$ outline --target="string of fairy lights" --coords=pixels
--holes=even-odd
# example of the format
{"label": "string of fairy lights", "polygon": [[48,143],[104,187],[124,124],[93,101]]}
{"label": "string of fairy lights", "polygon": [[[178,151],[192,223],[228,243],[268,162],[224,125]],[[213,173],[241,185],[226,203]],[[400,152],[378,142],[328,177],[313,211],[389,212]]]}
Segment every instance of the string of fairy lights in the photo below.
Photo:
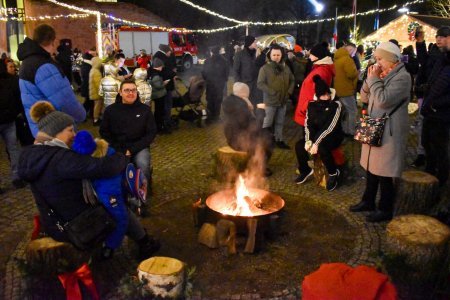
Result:
{"label": "string of fairy lights", "polygon": [[[237,23],[236,25],[210,29],[198,29],[172,28],[163,26],[151,25],[143,23],[115,17],[109,14],[94,10],[83,8],[54,0],[46,0],[48,1],[71,10],[75,10],[84,13],[80,14],[54,15],[52,16],[48,15],[31,17],[29,16],[19,17],[9,16],[18,13],[17,8],[0,8],[0,21],[14,20],[25,21],[54,20],[64,18],[76,19],[87,18],[94,15],[98,17],[104,17],[112,20],[118,23],[155,29],[163,31],[189,32],[204,33],[211,33],[225,31],[235,29],[240,27],[257,26],[289,26],[307,24],[312,24],[325,22],[336,21],[335,17],[307,20],[273,21],[262,22],[260,21],[242,21],[231,18],[205,8],[187,0],[177,0],[203,12],[231,22]],[[407,2],[402,5],[394,5],[390,7],[382,9],[374,9],[363,12],[356,13],[356,16],[365,16],[377,13],[381,13],[424,2],[426,0],[416,0]],[[343,19],[354,18],[355,14],[350,14],[337,16],[338,20]],[[97,27],[102,25],[97,19]]]}

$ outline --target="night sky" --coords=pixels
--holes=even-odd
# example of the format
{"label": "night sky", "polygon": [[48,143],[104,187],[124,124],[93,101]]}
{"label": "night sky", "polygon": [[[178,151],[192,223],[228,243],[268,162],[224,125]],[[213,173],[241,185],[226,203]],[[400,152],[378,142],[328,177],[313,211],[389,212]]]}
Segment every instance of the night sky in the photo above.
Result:
{"label": "night sky", "polygon": [[[194,3],[231,18],[240,20],[263,21],[285,21],[299,19],[315,19],[317,14],[312,4],[306,0],[190,0]],[[129,2],[144,7],[170,22],[173,26],[197,29],[208,29],[231,26],[235,24],[207,14],[177,0],[122,0],[119,2]],[[291,34],[304,44],[315,44],[317,30],[320,30],[320,40],[327,40],[332,37],[334,22],[324,22],[319,29],[317,25],[289,26],[267,26],[249,27],[250,34],[255,36],[272,33],[287,33]],[[336,7],[338,7],[338,15],[351,13],[353,0],[329,0],[327,1],[318,1],[326,5],[321,17],[334,17]],[[214,44],[216,40],[224,40],[241,39],[245,32],[244,28],[223,33],[204,35],[203,38],[211,41],[206,44]],[[358,17],[357,22],[360,26],[362,35],[372,33],[375,15],[364,17]],[[353,19],[346,19],[339,22],[338,27],[339,38],[344,39],[348,38],[349,31],[353,26]],[[376,0],[358,0],[357,6],[359,12],[376,8]],[[389,13],[380,14],[380,27],[401,15],[395,10]],[[426,14],[426,8],[423,4],[413,6],[411,10]],[[387,0],[380,0],[380,8],[391,7],[394,2]],[[404,3],[408,0],[403,0],[396,3]]]}

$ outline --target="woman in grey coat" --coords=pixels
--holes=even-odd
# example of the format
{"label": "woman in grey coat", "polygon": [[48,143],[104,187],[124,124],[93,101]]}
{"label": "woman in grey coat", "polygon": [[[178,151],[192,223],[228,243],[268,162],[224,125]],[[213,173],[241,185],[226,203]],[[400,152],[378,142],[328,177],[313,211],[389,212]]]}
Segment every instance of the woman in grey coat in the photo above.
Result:
{"label": "woman in grey coat", "polygon": [[[350,207],[350,211],[356,212],[363,211],[372,211],[365,219],[369,222],[378,222],[391,219],[395,197],[395,192],[393,178],[400,177],[403,169],[404,155],[406,148],[406,139],[408,131],[408,114],[407,109],[410,98],[411,79],[409,74],[406,70],[404,64],[400,62],[401,54],[398,46],[390,42],[383,42],[375,50],[375,57],[378,63],[368,68],[368,77],[361,90],[361,101],[368,103],[368,112],[371,117],[380,117],[384,114],[389,115],[399,104],[400,106],[391,116],[386,123],[382,139],[382,147],[376,147],[363,144],[360,163],[367,172],[366,188],[361,201],[357,204]],[[380,200],[377,210],[375,203],[378,187],[380,187]]]}

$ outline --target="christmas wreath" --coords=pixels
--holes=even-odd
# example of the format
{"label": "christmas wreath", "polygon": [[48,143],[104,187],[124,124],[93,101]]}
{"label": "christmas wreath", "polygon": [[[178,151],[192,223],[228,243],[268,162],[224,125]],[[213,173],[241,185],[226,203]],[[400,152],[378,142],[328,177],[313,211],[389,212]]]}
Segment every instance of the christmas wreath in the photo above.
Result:
{"label": "christmas wreath", "polygon": [[410,23],[409,22],[407,30],[408,32],[408,36],[410,41],[414,41],[415,39],[415,34],[418,27],[420,27],[420,24],[417,22],[414,21]]}

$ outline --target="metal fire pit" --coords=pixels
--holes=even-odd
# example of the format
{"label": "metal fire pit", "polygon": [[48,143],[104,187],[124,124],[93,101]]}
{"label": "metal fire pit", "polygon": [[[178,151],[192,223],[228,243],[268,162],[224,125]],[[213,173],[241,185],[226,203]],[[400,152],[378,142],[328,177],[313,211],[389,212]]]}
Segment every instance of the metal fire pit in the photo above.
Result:
{"label": "metal fire pit", "polygon": [[245,253],[253,253],[261,248],[264,236],[274,238],[278,229],[279,216],[277,213],[281,211],[285,204],[284,200],[280,196],[265,190],[252,188],[248,188],[249,195],[245,200],[249,205],[249,211],[238,211],[232,214],[230,211],[236,209],[236,200],[235,189],[230,189],[217,192],[209,196],[206,200],[206,205],[213,214],[210,214],[208,219],[212,223],[217,222],[216,226],[219,243],[223,246],[227,246],[229,255],[236,253],[236,233],[244,233],[246,236],[246,244],[244,250]]}
{"label": "metal fire pit", "polygon": [[249,203],[251,214],[231,214],[227,212],[227,208],[234,207],[236,201],[235,190],[231,189],[220,191],[213,194],[207,198],[206,203],[207,206],[214,211],[224,215],[239,217],[256,217],[273,214],[273,213],[277,212],[283,208],[285,204],[284,200],[279,196],[266,190],[251,188],[249,188],[250,198],[247,202]]}

